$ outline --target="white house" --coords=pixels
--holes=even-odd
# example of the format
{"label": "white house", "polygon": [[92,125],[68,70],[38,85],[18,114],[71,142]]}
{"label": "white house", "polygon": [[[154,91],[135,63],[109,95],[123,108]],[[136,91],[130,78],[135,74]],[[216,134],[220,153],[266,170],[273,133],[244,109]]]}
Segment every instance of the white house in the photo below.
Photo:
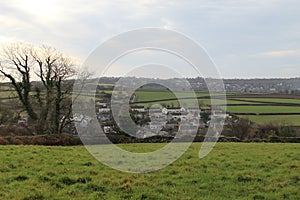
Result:
{"label": "white house", "polygon": [[102,107],[107,107],[107,103],[101,102],[97,101],[99,102],[96,102],[96,105]]}
{"label": "white house", "polygon": [[104,133],[107,133],[105,134],[112,132],[113,130],[111,126],[104,126],[103,129]]}
{"label": "white house", "polygon": [[85,115],[75,113],[73,116],[73,121],[79,125],[79,126],[83,127],[87,127],[90,122],[91,124],[92,118],[88,116],[83,116]]}
{"label": "white house", "polygon": [[146,112],[145,108],[143,107],[145,106],[135,106],[130,108],[132,109],[131,110],[139,112]]}
{"label": "white house", "polygon": [[110,112],[110,108],[99,108],[99,113],[109,113]]}
{"label": "white house", "polygon": [[176,107],[174,108],[163,108],[162,111],[163,114],[174,113],[181,113],[186,111],[185,108]]}

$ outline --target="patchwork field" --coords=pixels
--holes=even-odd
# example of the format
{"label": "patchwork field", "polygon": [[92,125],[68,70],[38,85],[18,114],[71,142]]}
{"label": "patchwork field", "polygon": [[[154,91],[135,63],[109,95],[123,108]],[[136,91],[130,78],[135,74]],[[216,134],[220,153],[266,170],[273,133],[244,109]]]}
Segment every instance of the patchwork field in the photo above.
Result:
{"label": "patchwork field", "polygon": [[[280,122],[290,125],[300,126],[300,97],[298,96],[279,94],[264,94],[242,93],[227,93],[227,111],[244,118],[248,118],[254,122],[259,124],[271,122],[275,123]],[[135,104],[141,106],[149,107],[155,104],[160,104],[166,106],[172,106],[176,107],[181,106],[173,93],[169,91],[154,91],[136,90],[137,99]],[[10,106],[11,102],[10,98],[14,96],[13,91],[7,91],[13,89],[6,86],[2,86],[0,92],[0,101],[3,107],[7,107],[9,109],[16,109],[16,106],[12,107]],[[208,109],[211,104],[209,93],[205,92],[195,92],[198,99],[198,103],[202,109]],[[193,96],[188,92],[180,92],[180,96],[185,98],[181,100],[183,107],[196,107],[195,101],[188,98]],[[218,99],[214,99],[214,102],[218,104],[223,104],[224,102]],[[111,93],[111,90],[102,90],[106,93]],[[86,98],[91,98],[90,93]],[[102,100],[98,96],[96,100]],[[16,111],[20,111],[19,106]]]}
{"label": "patchwork field", "polygon": [[[120,172],[106,167],[92,157],[82,146],[76,147],[19,146],[0,146],[0,157],[1,161],[0,168],[0,199],[111,199],[240,199],[298,199],[300,195],[300,177],[299,173],[300,165],[300,144],[228,143],[218,143],[210,154],[202,159],[197,158],[201,143],[194,143],[186,153],[178,160],[169,166],[158,171],[145,174],[132,174]],[[126,144],[119,147],[140,152],[145,152],[162,147],[165,144]]]}
{"label": "patchwork field", "polygon": [[227,111],[234,113],[258,113],[256,114],[263,113],[299,113],[300,115],[300,107],[288,106],[273,106],[266,105],[262,106],[227,106]]}
{"label": "patchwork field", "polygon": [[[247,118],[251,120],[256,123],[260,124],[272,122],[277,123],[284,123],[288,125],[300,126],[300,97],[296,96],[288,95],[264,94],[230,93],[227,96],[227,106],[226,110],[231,113],[238,115],[243,118]],[[137,105],[142,105],[148,107],[154,104],[160,104],[174,106],[179,106],[178,100],[176,100],[174,95],[168,91],[137,91],[138,100]],[[208,93],[202,92],[197,92],[196,95],[197,96],[199,105],[203,108],[208,108],[211,104],[211,100]],[[195,106],[189,98],[187,98],[182,100],[183,106],[190,107]],[[221,104],[225,102],[217,99],[213,99],[216,104]],[[187,97],[191,97],[190,93],[183,93],[183,96]]]}
{"label": "patchwork field", "polygon": [[290,98],[292,99],[286,98],[238,98],[238,100],[249,101],[247,102],[251,101],[255,101],[264,102],[269,103],[267,102],[282,103],[295,103],[300,104],[300,99],[294,99]]}
{"label": "patchwork field", "polygon": [[248,120],[250,120],[258,124],[273,123],[278,124],[282,124],[298,126],[300,125],[300,115],[277,115],[261,116],[253,115],[243,115],[239,117],[250,119]]}

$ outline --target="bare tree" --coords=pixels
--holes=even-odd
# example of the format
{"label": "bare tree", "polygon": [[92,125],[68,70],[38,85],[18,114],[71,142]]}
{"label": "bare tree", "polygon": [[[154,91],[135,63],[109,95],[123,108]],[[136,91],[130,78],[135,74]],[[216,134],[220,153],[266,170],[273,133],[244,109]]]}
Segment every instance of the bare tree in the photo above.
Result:
{"label": "bare tree", "polygon": [[[31,119],[36,123],[37,131],[40,132],[48,131],[51,133],[57,134],[62,133],[63,129],[70,119],[72,104],[72,88],[74,81],[70,79],[76,75],[75,65],[72,59],[52,48],[48,47],[35,48],[29,45],[19,44],[17,45],[12,45],[3,49],[4,55],[1,64],[0,72],[5,78],[9,80],[17,93],[20,101]],[[36,84],[34,90],[33,88],[31,80],[31,75],[35,75],[41,82]],[[30,98],[33,93],[35,98]]]}
{"label": "bare tree", "polygon": [[74,65],[71,59],[67,57],[61,56],[57,61],[57,63],[54,67],[53,71],[54,73],[54,77],[56,93],[55,100],[54,125],[54,129],[55,133],[60,133],[62,132],[66,122],[66,119],[70,119],[69,118],[71,114],[72,104],[72,99],[71,95],[72,95],[73,84],[74,82],[69,80],[70,78],[74,76],[76,72],[74,68]]}
{"label": "bare tree", "polygon": [[[36,74],[40,79],[45,89],[45,98],[43,101],[41,95],[38,95],[38,100],[40,105],[42,109],[41,116],[41,120],[46,121],[48,118],[48,127],[52,133],[57,134],[62,133],[64,127],[67,120],[71,114],[71,109],[72,105],[71,100],[73,81],[69,79],[75,76],[76,71],[74,67],[75,66],[71,58],[65,56],[56,50],[52,48],[48,47],[42,47],[37,51],[33,52],[32,56],[37,63],[38,67]],[[37,88],[37,94],[40,94],[39,90]],[[52,113],[49,116],[49,111]]]}
{"label": "bare tree", "polygon": [[37,120],[38,117],[36,113],[33,108],[32,103],[30,100],[31,85],[31,81],[30,77],[33,66],[33,61],[31,57],[32,46],[18,43],[19,44],[14,44],[3,48],[3,53],[0,65],[0,72],[5,78],[9,80],[17,93],[19,99],[27,112],[29,116],[32,120]]}
{"label": "bare tree", "polygon": [[31,52],[31,56],[32,56],[37,65],[36,74],[37,76],[40,80],[43,86],[43,88],[36,86],[35,90],[38,103],[41,111],[40,112],[39,123],[42,127],[39,128],[42,129],[48,129],[51,133],[49,122],[49,112],[51,109],[52,104],[54,100],[53,96],[54,88],[53,68],[59,56],[55,49],[49,48],[51,47],[47,47],[43,47],[38,49]]}

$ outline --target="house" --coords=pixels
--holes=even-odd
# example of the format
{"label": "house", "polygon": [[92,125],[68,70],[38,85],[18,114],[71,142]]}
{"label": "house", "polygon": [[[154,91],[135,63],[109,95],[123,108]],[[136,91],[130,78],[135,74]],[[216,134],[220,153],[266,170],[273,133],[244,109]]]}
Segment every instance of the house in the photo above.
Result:
{"label": "house", "polygon": [[109,113],[110,112],[110,108],[99,108],[99,113]]}
{"label": "house", "polygon": [[145,109],[144,106],[132,106],[131,109],[132,111],[141,112],[142,112],[142,113],[147,111]]}
{"label": "house", "polygon": [[98,118],[101,122],[110,120],[111,116],[109,113],[102,113],[96,117],[98,117]]}
{"label": "house", "polygon": [[160,112],[150,112],[149,115],[151,119],[166,119],[166,116],[164,115]]}
{"label": "house", "polygon": [[103,129],[103,131],[105,134],[113,132],[113,128],[110,126],[104,126]]}
{"label": "house", "polygon": [[216,110],[215,112],[214,110],[210,116],[210,118],[214,117],[215,118],[225,118],[229,117],[229,114],[222,110]]}
{"label": "house", "polygon": [[167,129],[174,129],[178,127],[178,124],[176,123],[166,123],[164,127]]}
{"label": "house", "polygon": [[159,108],[154,108],[152,107],[148,109],[150,118],[163,119],[165,119],[166,116],[163,114],[161,109]]}
{"label": "house", "polygon": [[96,104],[96,106],[101,106],[99,107],[106,108],[107,107],[107,103],[97,101]]}
{"label": "house", "polygon": [[150,122],[149,124],[149,128],[153,130],[158,130],[158,131],[162,129],[163,128],[165,123],[163,122],[158,122],[160,121],[157,122],[153,121],[155,122]]}
{"label": "house", "polygon": [[165,131],[160,131],[156,134],[158,135],[163,136],[169,136],[169,133]]}
{"label": "house", "polygon": [[193,125],[187,125],[183,126],[183,125],[179,127],[180,132],[185,133],[191,133],[195,131],[197,131],[199,126],[195,125],[197,126]]}
{"label": "house", "polygon": [[162,109],[162,113],[165,114],[171,113],[172,114],[177,113],[181,113],[186,111],[185,108],[178,107],[175,107],[171,108],[164,108]]}
{"label": "house", "polygon": [[91,123],[92,119],[91,117],[82,115],[82,114],[75,113],[73,116],[73,121],[81,127],[85,128],[86,127]]}

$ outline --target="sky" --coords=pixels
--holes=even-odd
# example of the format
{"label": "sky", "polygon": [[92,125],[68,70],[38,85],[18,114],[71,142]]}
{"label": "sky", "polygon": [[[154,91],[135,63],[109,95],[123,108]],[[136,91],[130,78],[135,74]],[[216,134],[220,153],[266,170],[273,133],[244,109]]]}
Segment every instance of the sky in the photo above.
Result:
{"label": "sky", "polygon": [[[4,44],[12,42],[21,41],[39,45],[44,44],[52,46],[77,59],[81,62],[85,61],[92,51],[105,41],[123,32],[146,27],[156,27],[164,29],[177,31],[191,38],[204,48],[217,67],[221,76],[225,78],[273,78],[300,77],[300,1],[296,0],[215,0],[159,1],[142,0],[138,1],[125,0],[121,1],[101,0],[12,0],[8,1],[0,0],[0,43]],[[187,67],[179,61],[176,67],[181,70]],[[193,72],[185,70],[189,76],[193,76]]]}

